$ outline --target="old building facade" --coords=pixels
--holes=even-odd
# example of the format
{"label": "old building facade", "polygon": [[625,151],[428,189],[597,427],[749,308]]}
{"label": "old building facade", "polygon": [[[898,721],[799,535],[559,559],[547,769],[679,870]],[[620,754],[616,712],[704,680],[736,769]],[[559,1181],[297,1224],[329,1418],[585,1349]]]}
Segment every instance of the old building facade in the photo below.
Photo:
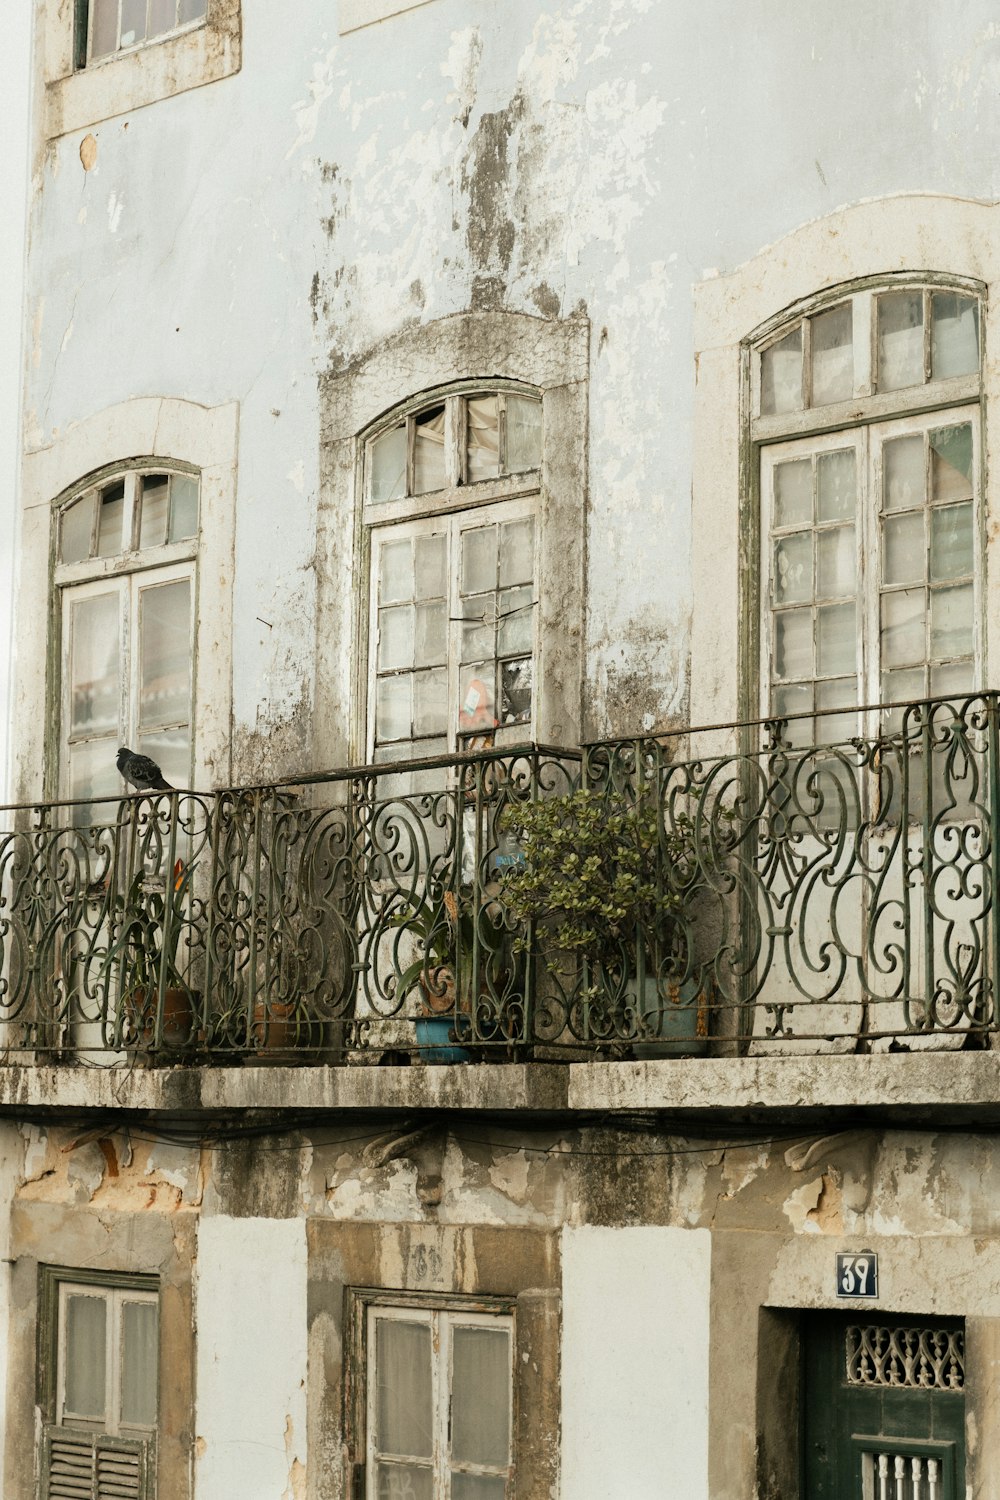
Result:
{"label": "old building facade", "polygon": [[[997,281],[1000,31],[987,1],[829,8],[586,0],[35,0],[9,791],[0,841],[0,1309],[4,1495],[182,1500],[653,1500],[985,1500],[1000,1493],[1000,1287],[997,852],[1000,787]],[[128,789],[115,762],[121,745],[158,763],[171,787]]]}

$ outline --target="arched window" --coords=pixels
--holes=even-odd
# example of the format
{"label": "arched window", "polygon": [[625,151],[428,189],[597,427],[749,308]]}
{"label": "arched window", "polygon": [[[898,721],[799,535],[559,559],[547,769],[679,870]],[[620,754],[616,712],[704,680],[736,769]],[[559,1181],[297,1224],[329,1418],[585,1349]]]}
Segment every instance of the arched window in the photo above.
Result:
{"label": "arched window", "polygon": [[193,642],[195,611],[195,560],[199,523],[199,477],[181,465],[136,464],[97,475],[59,508],[55,577],[61,616],[60,778],[62,795],[75,799],[113,795],[123,787],[115,764],[117,748],[125,743],[158,761],[167,779],[179,786],[189,786],[192,772]]}
{"label": "arched window", "polygon": [[[860,733],[856,704],[905,703],[923,697],[967,693],[982,685],[981,346],[980,294],[975,284],[898,277],[828,294],[767,330],[751,349],[752,437],[758,449],[760,486],[761,710],[766,716],[804,715],[788,726],[793,744],[825,743]],[[812,719],[819,710],[846,710]]]}
{"label": "arched window", "polygon": [[469,386],[419,398],[381,422],[365,439],[364,517],[370,548],[369,690],[367,743],[369,759],[380,761],[528,740],[534,732],[538,556],[538,509],[543,443],[541,398],[533,390],[507,382]]}

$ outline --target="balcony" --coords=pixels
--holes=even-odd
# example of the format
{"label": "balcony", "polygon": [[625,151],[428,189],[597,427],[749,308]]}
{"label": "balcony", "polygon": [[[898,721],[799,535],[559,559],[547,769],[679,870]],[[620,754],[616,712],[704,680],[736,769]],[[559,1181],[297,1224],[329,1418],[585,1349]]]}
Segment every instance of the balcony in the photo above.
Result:
{"label": "balcony", "polygon": [[[994,693],[879,712],[880,732],[832,745],[801,744],[803,725],[791,721],[591,745],[578,752],[531,747],[336,772],[298,782],[220,792],[132,796],[86,808],[60,803],[6,809],[0,844],[0,1023],[7,1064],[183,1067],[261,1063],[349,1068],[427,1064],[609,1065],[700,1059],[696,1075],[738,1061],[745,1079],[759,1078],[769,1059],[841,1054],[866,1062],[887,1053],[990,1052],[997,1027],[996,809],[1000,800],[1000,698]],[[888,1055],[864,1076],[894,1066]]]}

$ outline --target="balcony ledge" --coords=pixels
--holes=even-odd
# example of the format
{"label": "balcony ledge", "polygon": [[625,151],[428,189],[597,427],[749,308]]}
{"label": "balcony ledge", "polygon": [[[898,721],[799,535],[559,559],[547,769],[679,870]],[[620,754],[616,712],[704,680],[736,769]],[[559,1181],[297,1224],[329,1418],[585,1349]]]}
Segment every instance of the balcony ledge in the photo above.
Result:
{"label": "balcony ledge", "polygon": [[180,1067],[127,1070],[32,1065],[0,1067],[0,1115],[16,1118],[52,1111],[216,1115],[237,1111],[298,1114],[407,1113],[431,1110],[541,1117],[657,1113],[681,1126],[709,1123],[793,1125],[869,1117],[886,1123],[982,1126],[1000,1124],[1000,1052],[721,1059],[669,1059],[653,1061],[366,1067],[247,1066],[240,1068]]}

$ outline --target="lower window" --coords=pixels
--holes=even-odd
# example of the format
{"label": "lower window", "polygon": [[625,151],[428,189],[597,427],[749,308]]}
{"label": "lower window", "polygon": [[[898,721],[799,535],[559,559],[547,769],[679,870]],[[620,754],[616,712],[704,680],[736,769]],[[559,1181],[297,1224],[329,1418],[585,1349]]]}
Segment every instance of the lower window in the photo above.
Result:
{"label": "lower window", "polygon": [[42,1273],[42,1333],[40,1341],[41,1404],[43,1415],[41,1485],[42,1500],[151,1500],[154,1490],[159,1335],[158,1284],[155,1277],[116,1278],[105,1274],[45,1267]]}
{"label": "lower window", "polygon": [[512,1461],[513,1317],[509,1310],[492,1312],[454,1305],[407,1305],[379,1300],[364,1305],[365,1494],[380,1500],[504,1500],[510,1492]]}

